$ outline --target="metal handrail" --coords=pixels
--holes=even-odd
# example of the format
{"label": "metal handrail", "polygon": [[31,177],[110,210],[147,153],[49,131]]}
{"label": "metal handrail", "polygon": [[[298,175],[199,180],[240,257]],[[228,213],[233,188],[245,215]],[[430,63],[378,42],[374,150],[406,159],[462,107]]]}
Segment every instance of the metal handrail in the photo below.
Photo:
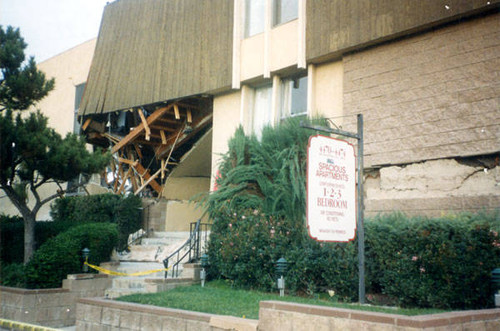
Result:
{"label": "metal handrail", "polygon": [[[164,259],[163,262],[165,269],[168,269],[169,262],[172,258],[175,261],[170,269],[171,271],[171,277],[178,277],[178,270],[180,262],[189,254],[188,262],[198,261],[201,256],[201,236],[200,231],[203,226],[205,229],[205,243],[207,239],[207,232],[209,224],[201,223],[201,219],[196,222],[190,223],[190,236],[183,245],[174,252]],[[187,251],[181,255],[181,251],[187,248]],[[168,270],[165,273],[165,278],[169,277],[168,276]]]}

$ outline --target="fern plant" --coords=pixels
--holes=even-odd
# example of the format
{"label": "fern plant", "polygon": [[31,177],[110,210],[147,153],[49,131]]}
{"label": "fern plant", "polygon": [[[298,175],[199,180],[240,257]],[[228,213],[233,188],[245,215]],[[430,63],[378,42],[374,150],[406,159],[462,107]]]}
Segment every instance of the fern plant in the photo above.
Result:
{"label": "fern plant", "polygon": [[[296,222],[302,222],[305,215],[305,176],[307,152],[307,144],[311,131],[301,128],[299,118],[290,118],[275,127],[268,126],[263,129],[260,141],[253,135],[246,135],[241,127],[237,129],[234,135],[228,143],[229,150],[223,157],[219,167],[220,175],[217,180],[218,190],[207,196],[202,200],[202,204],[213,219],[217,218],[222,210],[227,209],[235,212],[250,209],[257,209],[264,213]],[[317,124],[325,121],[316,119],[311,121]]]}

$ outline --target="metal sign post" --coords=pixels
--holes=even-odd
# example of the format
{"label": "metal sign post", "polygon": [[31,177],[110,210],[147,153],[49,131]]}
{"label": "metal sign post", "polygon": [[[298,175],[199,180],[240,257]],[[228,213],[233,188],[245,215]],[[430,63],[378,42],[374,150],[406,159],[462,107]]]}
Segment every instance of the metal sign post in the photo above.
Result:
{"label": "metal sign post", "polygon": [[357,133],[350,132],[332,128],[301,123],[301,127],[323,132],[335,134],[355,139],[358,141],[357,148],[357,183],[358,181],[357,190],[357,225],[358,247],[358,260],[359,282],[358,300],[361,304],[365,303],[365,257],[364,234],[364,226],[363,213],[364,209],[363,198],[363,114],[357,114]]}

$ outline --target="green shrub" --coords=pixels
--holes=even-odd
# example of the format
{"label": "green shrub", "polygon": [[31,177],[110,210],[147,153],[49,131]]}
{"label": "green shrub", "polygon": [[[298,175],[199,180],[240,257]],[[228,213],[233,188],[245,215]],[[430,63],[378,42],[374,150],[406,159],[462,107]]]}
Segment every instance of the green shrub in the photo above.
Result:
{"label": "green shrub", "polygon": [[401,306],[407,306],[464,309],[482,308],[492,306],[493,290],[491,283],[491,271],[500,265],[500,238],[494,228],[497,221],[494,215],[481,214],[474,216],[465,213],[460,216],[430,219],[422,218],[409,218],[395,214],[376,218],[366,223],[366,233],[367,277],[371,291],[384,293],[396,298]]}
{"label": "green shrub", "polygon": [[24,225],[21,217],[14,216],[0,215],[0,258],[3,264],[14,263],[22,263],[24,251]]}
{"label": "green shrub", "polygon": [[[24,245],[24,223],[22,218],[17,216],[12,216],[0,215],[0,257],[2,262],[7,264],[12,263],[23,263]],[[40,221],[35,223],[35,249],[38,249],[44,242],[69,228],[72,224],[62,222],[58,223],[48,221],[46,222]]]}
{"label": "green shrub", "polygon": [[236,286],[266,290],[276,290],[276,281],[279,276],[276,272],[276,261],[283,256],[289,263],[286,277],[287,289],[295,293],[312,295],[332,289],[342,298],[346,301],[353,301],[357,296],[357,259],[355,242],[345,244],[327,243],[319,243],[305,236],[301,224],[292,225],[282,219],[278,219],[261,213],[256,210],[250,210],[241,214],[234,214],[218,218],[213,225],[209,245],[210,272],[232,280]]}
{"label": "green shrub", "polygon": [[62,281],[68,274],[81,272],[83,260],[82,253],[82,248],[89,248],[90,252],[89,263],[96,264],[109,260],[112,250],[116,246],[118,239],[118,234],[117,225],[108,223],[90,223],[73,227],[67,231],[49,240],[40,247],[34,254],[31,260],[26,266],[26,286],[29,288],[47,288],[60,287]]}
{"label": "green shrub", "polygon": [[23,287],[25,283],[25,274],[24,265],[21,263],[16,263],[6,264],[2,261],[0,264],[0,283],[2,286],[19,287]]}
{"label": "green shrub", "polygon": [[126,248],[129,234],[134,232],[140,229],[142,224],[141,213],[141,199],[133,195],[123,196],[112,194],[101,194],[98,195],[67,197],[56,200],[51,209],[51,215],[55,223],[56,222],[68,223],[73,225],[85,223],[97,223],[104,222],[117,224],[119,231],[119,240],[118,249],[122,250]]}

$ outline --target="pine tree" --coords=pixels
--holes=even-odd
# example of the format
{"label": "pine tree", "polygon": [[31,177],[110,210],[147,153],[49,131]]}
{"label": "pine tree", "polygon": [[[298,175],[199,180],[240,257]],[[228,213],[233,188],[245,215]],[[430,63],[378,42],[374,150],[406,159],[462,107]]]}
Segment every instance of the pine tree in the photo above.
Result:
{"label": "pine tree", "polygon": [[54,79],[47,80],[44,73],[37,69],[34,58],[30,57],[27,64],[23,65],[25,58],[24,50],[27,46],[20,34],[19,30],[9,26],[5,31],[0,25],[0,113],[6,109],[17,110],[25,110],[46,96],[54,87]]}
{"label": "pine tree", "polygon": [[[86,149],[85,142],[74,134],[69,134],[64,138],[47,126],[47,119],[39,111],[21,115],[19,110],[25,110],[43,98],[54,87],[54,79],[47,81],[44,74],[37,70],[35,60],[31,58],[26,66],[22,67],[26,45],[20,35],[19,30],[8,27],[5,33],[0,25],[0,65],[1,69],[0,92],[0,128],[0,187],[19,211],[24,219],[24,263],[28,262],[33,253],[35,244],[34,231],[37,213],[43,205],[63,194],[62,183],[75,178],[82,173],[92,174],[101,171],[109,161],[109,155],[98,151],[91,153]],[[47,183],[56,183],[60,189],[46,197],[41,197],[38,191],[40,187]],[[28,205],[28,195],[29,191],[34,199]]]}

